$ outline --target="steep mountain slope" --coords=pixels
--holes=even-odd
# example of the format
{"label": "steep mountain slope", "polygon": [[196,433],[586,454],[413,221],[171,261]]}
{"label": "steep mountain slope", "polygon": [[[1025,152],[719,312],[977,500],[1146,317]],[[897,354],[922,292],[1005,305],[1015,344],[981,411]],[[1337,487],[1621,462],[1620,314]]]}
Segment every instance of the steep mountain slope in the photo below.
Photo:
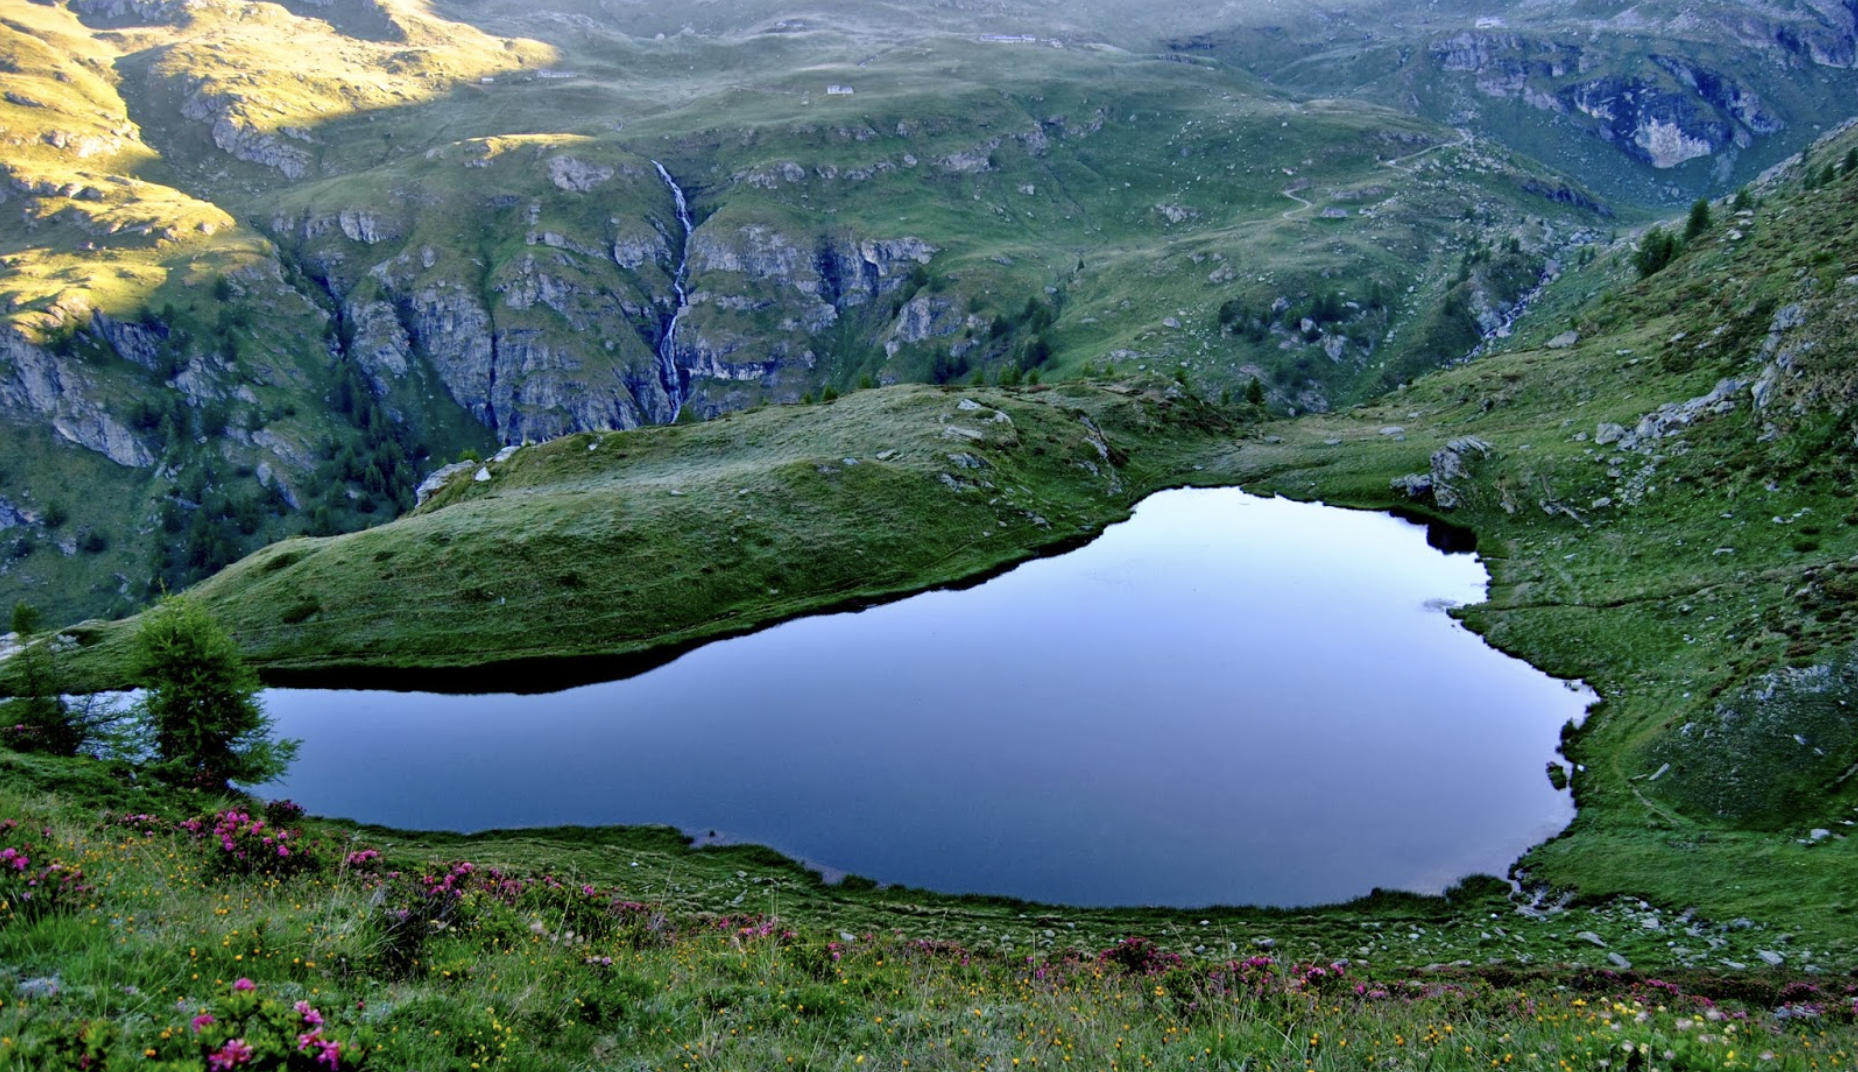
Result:
{"label": "steep mountain slope", "polygon": [[7,453],[0,602],[27,597],[64,618],[131,607],[159,585],[181,586],[281,534],[355,529],[406,510],[421,476],[462,453],[568,433],[689,419],[873,384],[1184,368],[1212,393],[1259,381],[1279,404],[1305,410],[1373,393],[1462,352],[1503,321],[1570,246],[1596,238],[1611,211],[1567,179],[1462,134],[1365,104],[1297,101],[1236,71],[1168,61],[1148,44],[1177,10],[1118,20],[1114,8],[919,11],[882,5],[687,9],[420,3],[248,4],[78,0],[22,6],[2,21],[9,213],[0,218],[0,396]]}
{"label": "steep mountain slope", "polygon": [[183,585],[282,535],[355,530],[405,511],[423,474],[463,454],[574,432],[664,423],[887,383],[1106,377],[1181,369],[1211,398],[1259,382],[1274,406],[1300,412],[1368,398],[1499,335],[1524,300],[1646,201],[1720,188],[1790,147],[1848,96],[1850,13],[1841,5],[1513,5],[1510,9],[1157,5],[762,3],[707,5],[347,0],[254,5],[221,0],[72,0],[16,5],[0,20],[7,213],[0,215],[0,434],[11,460],[0,488],[0,603],[25,596],[64,618],[126,611],[159,587]]}

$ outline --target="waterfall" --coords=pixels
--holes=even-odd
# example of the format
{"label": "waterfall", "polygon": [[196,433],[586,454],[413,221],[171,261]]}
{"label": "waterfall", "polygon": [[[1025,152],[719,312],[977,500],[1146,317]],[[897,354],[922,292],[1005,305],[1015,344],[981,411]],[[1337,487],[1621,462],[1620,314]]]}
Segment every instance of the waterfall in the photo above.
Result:
{"label": "waterfall", "polygon": [[679,222],[683,230],[684,238],[673,280],[676,306],[660,342],[657,353],[659,375],[672,406],[671,423],[679,418],[685,397],[684,384],[675,360],[675,345],[678,326],[687,306],[687,294],[685,283],[688,273],[690,240],[694,227],[687,200],[683,191],[663,165],[654,159],[653,165],[672,193]]}

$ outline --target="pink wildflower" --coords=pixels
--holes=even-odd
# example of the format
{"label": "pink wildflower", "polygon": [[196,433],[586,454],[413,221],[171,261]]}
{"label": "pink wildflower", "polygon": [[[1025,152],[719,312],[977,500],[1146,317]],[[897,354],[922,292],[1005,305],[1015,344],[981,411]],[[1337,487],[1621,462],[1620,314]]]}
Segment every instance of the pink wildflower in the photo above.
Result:
{"label": "pink wildflower", "polygon": [[208,1067],[216,1072],[223,1072],[250,1061],[253,1055],[252,1047],[240,1037],[227,1041],[218,1051],[208,1056]]}

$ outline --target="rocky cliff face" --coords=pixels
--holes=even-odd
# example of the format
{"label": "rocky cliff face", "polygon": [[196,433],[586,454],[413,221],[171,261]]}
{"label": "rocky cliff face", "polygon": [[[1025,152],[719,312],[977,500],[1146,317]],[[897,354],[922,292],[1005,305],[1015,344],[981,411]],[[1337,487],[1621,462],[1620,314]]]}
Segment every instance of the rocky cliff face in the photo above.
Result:
{"label": "rocky cliff face", "polygon": [[[657,359],[676,301],[671,279],[688,256],[688,304],[671,358],[698,414],[707,415],[770,398],[790,400],[830,382],[848,345],[864,356],[896,336],[891,298],[937,250],[917,237],[880,238],[779,226],[727,209],[699,223],[687,245],[669,192],[646,159],[609,151],[601,156],[538,152],[492,155],[475,150],[436,159],[422,189],[403,191],[393,203],[328,205],[314,198],[274,214],[268,225],[283,251],[320,282],[337,311],[343,345],[379,395],[412,406],[413,382],[425,377],[504,442],[514,443],[592,429],[626,428],[671,420],[674,406]],[[500,242],[468,259],[442,234],[462,214],[481,221]],[[489,191],[449,186],[445,171],[463,166],[482,171]]]}
{"label": "rocky cliff face", "polygon": [[788,233],[756,224],[732,225],[711,223],[698,229],[690,242],[691,308],[676,344],[675,363],[691,373],[692,400],[702,412],[715,413],[740,399],[740,384],[754,384],[777,399],[790,400],[814,388],[835,358],[835,338],[848,331],[861,341],[862,358],[882,344],[899,312],[886,299],[907,285],[911,267],[930,264],[936,248],[918,238],[864,239],[848,234]]}
{"label": "rocky cliff face", "polygon": [[155,460],[148,448],[102,401],[97,381],[76,364],[62,361],[9,326],[0,329],[0,408],[15,419],[30,414],[44,420],[62,440],[96,452],[121,466],[137,468],[151,468]]}
{"label": "rocky cliff face", "polygon": [[1784,130],[1786,121],[1758,93],[1735,76],[1674,55],[1652,54],[1636,71],[1617,72],[1617,64],[1579,44],[1538,38],[1518,33],[1465,31],[1434,42],[1429,53],[1440,71],[1471,77],[1479,95],[1520,100],[1533,108],[1571,118],[1623,152],[1658,169],[1665,169],[1733,147],[1748,148],[1756,138]]}
{"label": "rocky cliff face", "polygon": [[[1785,4],[1722,0],[1615,2],[1544,0],[1527,4],[1489,4],[1454,12],[1369,0],[1347,10],[1304,16],[1241,12],[1230,32],[1184,36],[1170,43],[1178,52],[1212,54],[1310,92],[1343,93],[1399,105],[1566,166],[1604,163],[1590,138],[1609,146],[1634,163],[1610,184],[1583,176],[1611,196],[1662,202],[1714,194],[1751,178],[1848,112],[1854,83],[1846,73],[1858,68],[1858,5],[1848,0],[1806,0]],[[1527,119],[1496,102],[1513,102],[1552,118],[1549,124]]]}

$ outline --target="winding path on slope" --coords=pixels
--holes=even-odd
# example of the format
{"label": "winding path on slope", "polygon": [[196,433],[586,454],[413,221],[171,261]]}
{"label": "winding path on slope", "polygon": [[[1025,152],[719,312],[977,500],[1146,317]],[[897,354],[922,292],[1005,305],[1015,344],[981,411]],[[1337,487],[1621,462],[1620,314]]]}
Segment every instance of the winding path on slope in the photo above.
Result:
{"label": "winding path on slope", "polygon": [[[1379,161],[1379,165],[1395,169],[1408,174],[1417,174],[1417,169],[1407,165],[1410,161],[1445,148],[1462,148],[1471,145],[1475,139],[1470,131],[1458,128],[1459,140],[1455,142],[1443,142],[1434,144],[1405,156]],[[1313,208],[1314,203],[1294,192],[1297,187],[1292,186],[1280,191],[1281,195],[1298,203],[1297,207],[1287,210],[1281,214],[1281,218],[1289,220]]]}

